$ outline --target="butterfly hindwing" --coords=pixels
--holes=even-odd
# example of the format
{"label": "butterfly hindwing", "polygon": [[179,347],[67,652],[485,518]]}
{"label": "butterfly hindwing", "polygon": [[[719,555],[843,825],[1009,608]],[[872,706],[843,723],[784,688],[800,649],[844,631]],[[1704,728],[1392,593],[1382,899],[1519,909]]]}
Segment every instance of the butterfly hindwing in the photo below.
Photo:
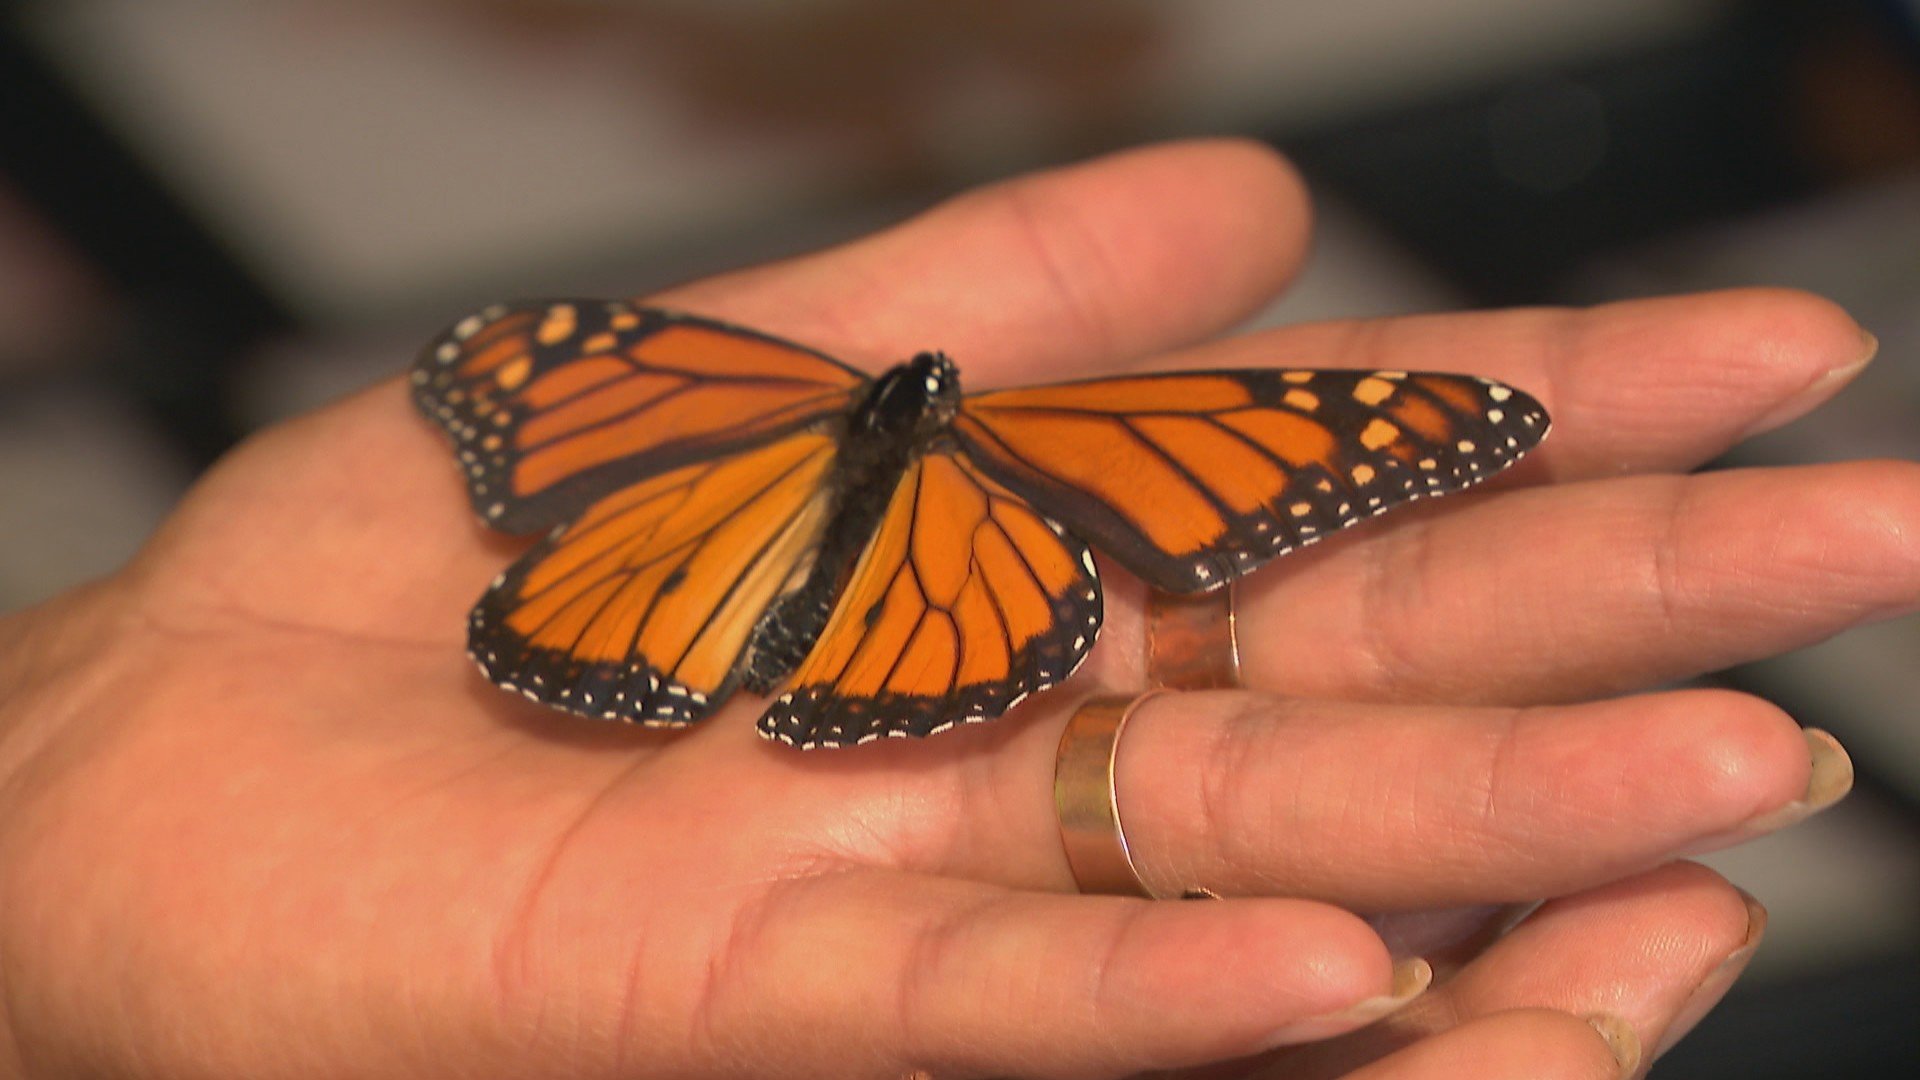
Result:
{"label": "butterfly hindwing", "polygon": [[699,720],[733,689],[750,633],[773,598],[811,557],[828,522],[831,499],[826,486],[836,454],[836,441],[825,433],[801,433],[722,458],[673,469],[608,494],[529,551],[493,584],[472,613],[469,636],[472,654],[492,681],[546,704],[586,715],[664,726]]}
{"label": "butterfly hindwing", "polygon": [[537,532],[567,520],[610,492],[650,474],[767,441],[844,411],[866,376],[821,354],[754,331],[688,315],[619,302],[564,300],[492,306],[459,322],[425,348],[412,369],[414,402],[452,436],[476,512],[495,528],[517,533]]}
{"label": "butterfly hindwing", "polygon": [[1404,502],[1465,488],[1500,472],[1539,442],[1549,427],[1545,411],[1530,396],[1501,384],[1472,376],[1414,372],[1247,370],[1144,375],[985,393],[965,399],[953,431],[983,472],[1048,511],[1157,588],[1181,593],[1213,589],[1279,555]]}
{"label": "butterfly hindwing", "polygon": [[959,723],[996,717],[1030,694],[1062,681],[1077,668],[1095,639],[1101,619],[1101,596],[1088,547],[959,455],[933,452],[914,461],[894,491],[878,529],[860,557],[816,644],[759,722],[762,734],[801,747],[851,745],[886,736],[924,736]]}

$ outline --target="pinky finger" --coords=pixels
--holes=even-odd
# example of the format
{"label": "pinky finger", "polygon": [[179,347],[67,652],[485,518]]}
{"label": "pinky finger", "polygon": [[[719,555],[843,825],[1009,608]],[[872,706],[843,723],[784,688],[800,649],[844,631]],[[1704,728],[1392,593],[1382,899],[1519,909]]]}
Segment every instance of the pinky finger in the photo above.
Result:
{"label": "pinky finger", "polygon": [[1468,1076],[1483,1080],[1614,1080],[1630,1074],[1640,1061],[1641,1049],[1630,1027],[1615,1017],[1597,1016],[1589,1021],[1551,1009],[1529,1008],[1486,1015],[1417,1042],[1350,1073],[1345,1080],[1437,1080]]}
{"label": "pinky finger", "polygon": [[728,951],[753,963],[720,963],[704,1014],[709,1029],[746,1033],[752,1046],[733,1045],[733,1056],[808,1063],[791,1074],[899,1076],[919,1068],[934,1075],[1116,1076],[1249,1056],[1279,1046],[1345,1034],[1404,1004],[1425,989],[1431,970],[1421,961],[1396,966],[1376,933],[1355,915],[1307,900],[1251,899],[1187,903],[1023,893],[949,879],[876,872],[853,872],[788,881]]}

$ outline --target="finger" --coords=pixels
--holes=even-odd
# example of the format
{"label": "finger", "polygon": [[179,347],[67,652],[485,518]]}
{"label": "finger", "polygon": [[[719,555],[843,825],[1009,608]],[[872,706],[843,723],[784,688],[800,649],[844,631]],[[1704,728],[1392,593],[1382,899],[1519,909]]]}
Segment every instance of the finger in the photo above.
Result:
{"label": "finger", "polygon": [[[898,1075],[919,1068],[937,1075],[1085,1076],[1122,1074],[1246,1055],[1275,1045],[1351,1030],[1379,1015],[1394,983],[1394,967],[1377,935],[1350,913],[1302,901],[1270,900],[1182,904],[1018,893],[950,880],[896,874],[848,873],[801,878],[776,887],[752,919],[740,922],[715,962],[702,1013],[708,1030],[751,1032],[754,1044],[720,1048],[730,1060],[808,1061],[821,1076]],[[1424,987],[1424,966],[1399,990],[1404,995]]]}
{"label": "finger", "polygon": [[1224,692],[1148,702],[1137,713],[1116,769],[1136,862],[1150,885],[1171,893],[1200,884],[1224,894],[1301,895],[1367,911],[1447,908],[1565,894],[1647,869],[1713,839],[1772,822],[1814,786],[1810,743],[1793,721],[1760,698],[1696,690],[1574,706],[1521,709],[1397,708],[1339,705]]}
{"label": "finger", "polygon": [[1186,344],[1225,330],[1263,306],[1294,272],[1304,252],[1309,216],[1303,184],[1284,160],[1264,145],[1241,140],[1203,140],[1131,150],[989,186],[957,198],[896,228],[827,251],[670,290],[651,300],[728,318],[874,367],[899,362],[919,351],[940,348],[956,359],[974,390],[998,382],[1030,382]]}
{"label": "finger", "polygon": [[[1465,1076],[1481,1080],[1617,1080],[1639,1061],[1640,1049],[1635,1038],[1616,1045],[1590,1021],[1561,1011],[1536,1008],[1514,1010],[1478,1017],[1429,1036],[1345,1075],[1345,1080],[1454,1080]],[[1277,1062],[1249,1076],[1305,1080],[1296,1062]]]}
{"label": "finger", "polygon": [[1754,953],[1765,925],[1765,910],[1712,871],[1694,864],[1677,863],[1585,893],[1550,902],[1454,977],[1373,1028],[1324,1043],[1288,1049],[1274,1061],[1290,1077],[1339,1076],[1390,1051],[1472,1020],[1518,1009],[1547,1008],[1578,1015],[1607,1014],[1623,1020],[1643,1049],[1642,1067],[1681,1034],[1724,991]]}
{"label": "finger", "polygon": [[[1477,709],[1340,704],[1230,691],[1156,696],[1136,707],[1118,745],[1114,783],[1133,863],[1158,896],[1202,886],[1228,896],[1298,896],[1371,912],[1507,902],[1571,892],[1667,862],[1678,854],[1786,823],[1843,795],[1846,756],[1836,751],[1816,774],[1808,739],[1791,719],[1760,698],[1720,691],[1673,692],[1567,707]],[[1034,888],[1071,888],[1046,774],[1054,758],[1046,739],[1037,737],[982,766],[999,770],[960,788],[963,802],[947,814],[963,839],[942,852],[934,869]]]}
{"label": "finger", "polygon": [[1243,668],[1251,685],[1307,696],[1382,700],[1514,703],[1584,699],[1680,678],[1812,644],[1857,623],[1910,612],[1920,605],[1920,468],[1909,462],[1874,462],[1592,482],[1447,504],[1300,556],[1245,581],[1239,595]]}
{"label": "finger", "polygon": [[1802,415],[1837,391],[1871,358],[1874,343],[1842,309],[1818,296],[1784,289],[1740,289],[1681,297],[1630,301],[1583,309],[1534,309],[1305,324],[1208,344],[1152,361],[1149,366],[1214,367],[1218,366],[1376,368],[1466,371],[1510,382],[1540,399],[1554,418],[1553,434],[1540,448],[1531,475],[1563,479],[1690,468],[1717,456],[1740,440]]}
{"label": "finger", "polygon": [[1396,1026],[1412,1030],[1518,1007],[1541,1006],[1582,1013],[1604,1011],[1625,1020],[1647,1050],[1646,1063],[1677,1041],[1746,967],[1764,935],[1767,917],[1764,907],[1711,870],[1693,863],[1675,863],[1632,879],[1548,903],[1447,984],[1430,1007]]}

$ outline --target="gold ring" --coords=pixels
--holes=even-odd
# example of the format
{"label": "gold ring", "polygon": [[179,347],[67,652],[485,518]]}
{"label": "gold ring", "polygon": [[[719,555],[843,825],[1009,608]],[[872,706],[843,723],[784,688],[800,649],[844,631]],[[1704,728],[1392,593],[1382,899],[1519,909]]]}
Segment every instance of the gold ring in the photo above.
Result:
{"label": "gold ring", "polygon": [[1057,754],[1054,797],[1064,849],[1072,875],[1082,893],[1157,898],[1138,876],[1119,815],[1114,769],[1119,737],[1139,704],[1167,691],[1160,687],[1133,698],[1109,697],[1089,699],[1078,707],[1063,732]]}
{"label": "gold ring", "polygon": [[1186,690],[1240,688],[1241,684],[1235,605],[1235,582],[1205,593],[1177,594],[1150,588],[1146,608],[1146,662],[1148,682],[1154,686]]}

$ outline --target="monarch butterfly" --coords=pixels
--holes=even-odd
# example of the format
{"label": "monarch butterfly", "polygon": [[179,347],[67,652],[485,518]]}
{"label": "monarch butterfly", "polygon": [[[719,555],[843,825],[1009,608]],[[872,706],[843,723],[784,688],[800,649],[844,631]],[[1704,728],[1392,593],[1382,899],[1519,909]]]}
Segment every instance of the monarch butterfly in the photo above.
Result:
{"label": "monarch butterfly", "polygon": [[804,748],[928,734],[997,715],[1069,676],[1087,655],[1102,622],[1101,590],[1087,540],[1156,588],[1187,593],[1215,588],[1280,555],[1402,502],[1464,488],[1506,468],[1546,435],[1547,413],[1524,392],[1475,376],[1385,371],[1239,370],[1132,375],[961,396],[956,366],[940,352],[923,353],[875,378],[803,346],[718,321],[620,302],[562,300],[492,306],[459,322],[425,348],[411,372],[415,404],[451,436],[481,520],[508,533],[545,535],[488,588],[469,617],[469,652],[492,681],[542,703],[581,714],[666,727],[699,721],[740,686],[760,695],[783,688],[758,721],[762,735]]}

